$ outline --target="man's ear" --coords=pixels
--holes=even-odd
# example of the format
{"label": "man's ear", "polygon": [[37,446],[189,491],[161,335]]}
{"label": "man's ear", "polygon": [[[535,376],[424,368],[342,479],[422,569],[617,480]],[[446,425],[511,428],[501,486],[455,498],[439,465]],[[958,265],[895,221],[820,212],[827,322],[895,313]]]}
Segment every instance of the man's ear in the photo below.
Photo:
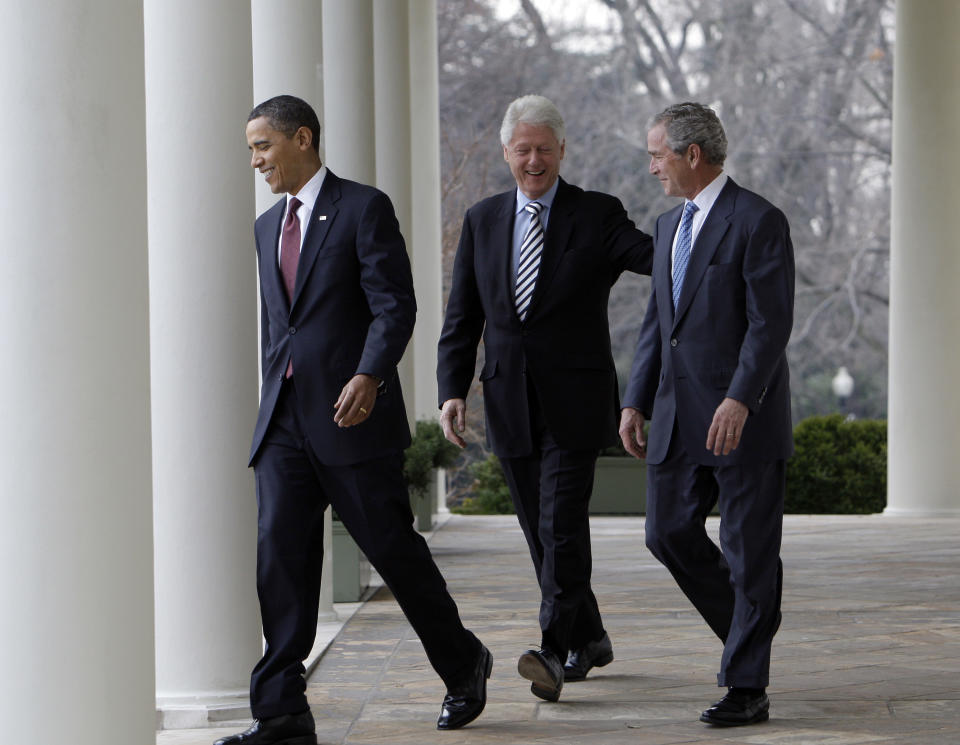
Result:
{"label": "man's ear", "polygon": [[298,146],[302,150],[311,149],[313,136],[312,132],[307,126],[301,126],[297,131],[294,136]]}
{"label": "man's ear", "polygon": [[687,152],[685,156],[691,168],[696,168],[702,158],[702,153],[699,145],[695,144],[689,145]]}

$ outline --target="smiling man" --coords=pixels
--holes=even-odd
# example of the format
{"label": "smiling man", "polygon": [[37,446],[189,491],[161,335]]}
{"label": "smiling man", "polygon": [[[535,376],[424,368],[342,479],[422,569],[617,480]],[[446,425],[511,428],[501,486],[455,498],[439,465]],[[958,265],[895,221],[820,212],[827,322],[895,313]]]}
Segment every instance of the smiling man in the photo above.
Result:
{"label": "smiling man", "polygon": [[[645,543],[670,572],[724,646],[717,681],[728,693],[700,716],[702,722],[719,726],[751,725],[769,719],[768,683],[772,640],[781,620],[782,565],[779,557],[785,484],[785,461],[793,450],[787,345],[792,328],[794,293],[794,258],[788,223],[783,213],[768,201],[735,183],[723,170],[728,142],[719,118],[711,108],[690,101],[669,107],[655,117],[648,133],[649,169],[668,194],[684,201],[658,218],[654,235],[656,246],[652,295],[643,321],[630,381],[625,393],[620,432],[624,447],[636,457],[648,459]],[[720,509],[720,548],[705,531],[705,519],[715,505]],[[648,445],[643,422],[651,418]]]}
{"label": "smiling man", "polygon": [[610,288],[624,270],[649,274],[652,262],[652,239],[637,229],[616,197],[580,189],[558,177],[565,151],[564,123],[556,107],[544,97],[531,94],[510,103],[501,126],[502,152],[518,187],[484,200],[466,211],[438,355],[438,375],[442,425],[447,439],[463,447],[467,393],[473,380],[479,341],[485,340],[485,361],[481,374],[489,443],[501,462],[541,590],[541,646],[520,655],[518,672],[530,681],[534,695],[556,702],[565,681],[583,680],[591,668],[613,661],[613,650],[590,585],[591,559],[588,507],[598,450],[615,442],[619,407],[617,378],[611,351],[607,312]]}
{"label": "smiling man", "polygon": [[294,96],[277,96],[257,106],[250,114],[245,128],[252,164],[281,199],[256,220],[255,231],[262,306],[261,346],[263,378],[260,407],[249,458],[255,471],[258,507],[257,584],[266,648],[251,677],[250,698],[255,722],[247,731],[221,739],[214,745],[316,745],[314,721],[307,704],[303,662],[312,648],[316,632],[323,550],[323,511],[330,504],[385,582],[423,643],[429,661],[447,686],[437,728],[456,729],[475,719],[484,708],[492,660],[489,652],[465,626],[423,539],[412,527],[413,517],[402,471],[403,451],[411,439],[396,367],[412,333],[416,310],[410,264],[390,200],[382,191],[338,177],[324,166],[319,157],[319,123],[312,107]]}

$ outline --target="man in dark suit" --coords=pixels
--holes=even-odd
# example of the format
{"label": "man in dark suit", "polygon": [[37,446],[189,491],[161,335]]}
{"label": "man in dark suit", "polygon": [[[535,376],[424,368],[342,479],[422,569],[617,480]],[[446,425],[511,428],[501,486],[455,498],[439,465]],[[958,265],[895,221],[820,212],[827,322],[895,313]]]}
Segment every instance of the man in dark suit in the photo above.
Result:
{"label": "man in dark suit", "polygon": [[[684,204],[660,216],[656,222],[653,291],[643,323],[621,419],[620,435],[627,450],[648,462],[646,542],[724,644],[717,684],[730,688],[726,696],[699,717],[706,723],[730,726],[764,721],[769,717],[768,685],[771,643],[780,622],[782,566],[779,556],[785,483],[785,460],[793,453],[789,377],[785,350],[792,328],[794,288],[793,251],[785,215],[768,201],[739,186],[722,172],[727,142],[721,123],[711,108],[686,102],[668,108],[654,119],[648,135],[650,170],[662,183],[667,195],[684,197]],[[719,504],[721,549],[705,534],[705,518]],[[642,425],[652,416],[648,439]]]}
{"label": "man in dark suit", "polygon": [[261,291],[263,385],[249,462],[255,469],[259,515],[257,582],[267,650],[251,675],[251,708],[256,721],[246,732],[217,741],[221,745],[304,745],[317,743],[305,693],[304,662],[314,642],[321,578],[323,511],[330,504],[388,586],[423,643],[429,660],[448,688],[437,727],[450,730],[472,721],[484,708],[492,659],[486,648],[464,626],[423,538],[412,529],[413,518],[402,473],[403,450],[411,440],[396,368],[412,332],[416,312],[410,264],[390,200],[377,189],[337,177],[320,162],[318,118],[306,102],[282,95],[258,105],[249,116],[246,129],[252,167],[262,174],[274,193],[287,195],[257,220],[255,232]]}
{"label": "man in dark suit", "polygon": [[479,202],[465,214],[439,350],[438,373],[441,422],[447,438],[463,448],[467,394],[473,378],[479,340],[485,340],[485,361],[482,373],[488,440],[501,462],[541,589],[541,649],[524,652],[517,665],[521,675],[530,680],[533,694],[555,702],[565,681],[582,680],[591,668],[608,664],[614,656],[590,583],[591,559],[588,508],[598,450],[616,441],[618,389],[608,329],[607,306],[610,288],[624,270],[649,274],[652,258],[652,239],[634,227],[619,200],[603,193],[585,191],[558,178],[565,147],[563,120],[553,104],[541,96],[525,96],[510,103],[500,129],[504,155],[518,187]]}

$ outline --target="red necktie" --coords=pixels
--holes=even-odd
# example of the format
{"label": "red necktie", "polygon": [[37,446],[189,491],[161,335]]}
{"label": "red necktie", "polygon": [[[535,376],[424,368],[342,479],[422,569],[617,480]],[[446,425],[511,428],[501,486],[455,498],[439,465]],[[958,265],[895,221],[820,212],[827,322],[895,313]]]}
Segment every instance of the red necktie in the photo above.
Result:
{"label": "red necktie", "polygon": [[[296,213],[301,203],[297,198],[290,198],[287,215],[282,228],[280,255],[280,265],[288,298],[291,304],[295,287],[297,270],[300,254],[300,223]],[[292,377],[292,355],[285,374],[287,378]]]}
{"label": "red necktie", "polygon": [[300,253],[300,224],[296,213],[301,203],[297,198],[292,198],[289,202],[287,215],[283,225],[281,239],[280,265],[286,289],[288,300],[292,302]]}

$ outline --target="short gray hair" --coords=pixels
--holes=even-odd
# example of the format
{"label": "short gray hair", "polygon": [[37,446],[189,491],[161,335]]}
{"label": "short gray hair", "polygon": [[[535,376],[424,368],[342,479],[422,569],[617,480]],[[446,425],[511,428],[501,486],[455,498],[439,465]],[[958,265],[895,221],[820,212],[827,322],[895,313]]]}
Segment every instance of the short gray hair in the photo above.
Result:
{"label": "short gray hair", "polygon": [[502,122],[500,133],[501,142],[505,147],[511,141],[516,126],[522,122],[534,126],[550,126],[558,142],[563,143],[565,138],[565,129],[563,120],[556,106],[548,99],[539,95],[526,95],[516,99],[509,104]]}
{"label": "short gray hair", "polygon": [[663,124],[665,129],[667,146],[679,155],[684,155],[691,144],[697,144],[702,152],[707,163],[716,166],[723,166],[727,149],[727,140],[720,120],[712,109],[699,103],[686,102],[670,106],[653,118],[650,128]]}

